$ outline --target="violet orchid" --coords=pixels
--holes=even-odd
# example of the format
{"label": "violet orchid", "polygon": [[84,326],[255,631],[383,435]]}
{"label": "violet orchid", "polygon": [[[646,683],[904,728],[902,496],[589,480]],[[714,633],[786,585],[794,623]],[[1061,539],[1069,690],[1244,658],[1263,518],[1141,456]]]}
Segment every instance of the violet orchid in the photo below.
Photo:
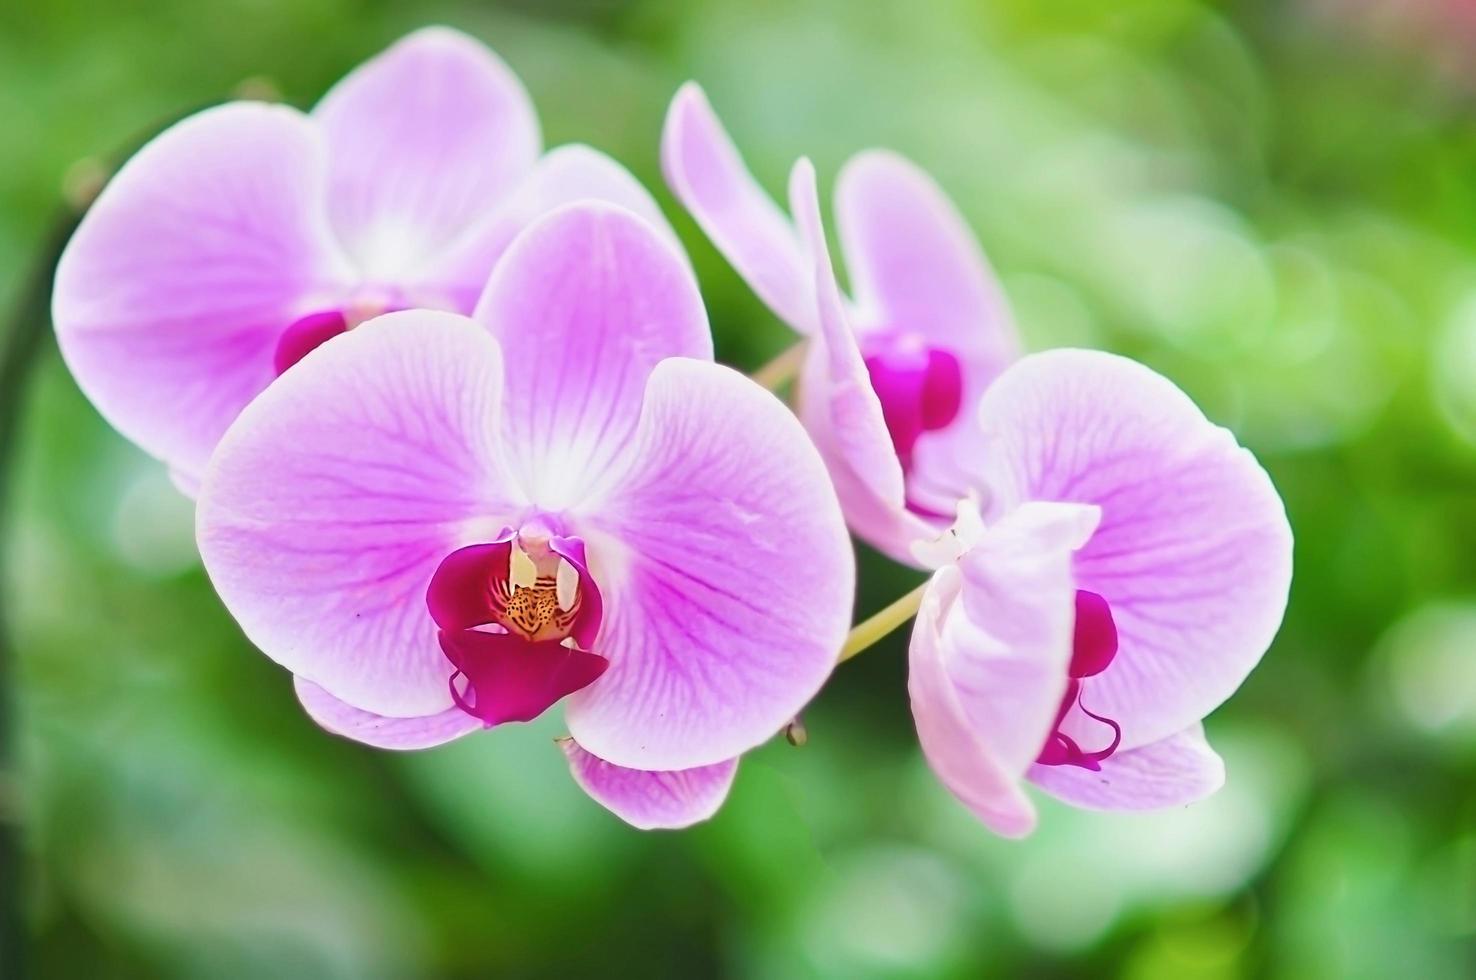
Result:
{"label": "violet orchid", "polygon": [[139,151],[110,182],[85,217],[59,263],[52,312],[62,353],[82,390],[117,430],[169,466],[181,488],[192,493],[218,438],[245,405],[314,347],[377,314],[396,309],[429,308],[470,313],[498,255],[528,220],[560,203],[590,196],[614,201],[665,227],[654,201],[618,163],[584,146],[561,147],[540,158],[539,125],[526,90],[503,62],[477,41],[443,27],[413,33],[344,77],[308,114],[283,106],[237,101],[198,113],[169,128]]}
{"label": "violet orchid", "polygon": [[[971,410],[957,471],[969,475],[955,525],[933,542],[913,542],[914,561],[939,570],[923,591],[911,647],[909,685],[921,743],[939,778],[990,827],[1006,835],[1023,835],[1034,826],[1034,810],[1017,785],[1022,776],[1070,803],[1104,809],[1154,808],[1191,802],[1219,788],[1223,765],[1204,740],[1200,721],[1236,690],[1270,645],[1285,611],[1292,570],[1292,535],[1280,497],[1258,461],[1168,380],[1131,360],[1099,352],[1060,350],[1026,356],[998,375]],[[809,424],[819,443],[873,476],[882,472],[890,438],[829,262],[812,166],[801,159],[791,178],[791,206],[812,265],[827,398]]]}
{"label": "violet orchid", "polygon": [[648,222],[621,208],[586,201],[567,206],[528,226],[501,258],[471,319],[444,312],[402,311],[376,318],[300,362],[244,409],[222,438],[205,475],[198,508],[198,538],[207,572],[248,639],[295,675],[302,705],[326,729],[382,748],[425,748],[501,722],[530,720],[564,697],[571,740],[563,744],[575,779],[597,800],[637,827],[676,827],[704,819],[723,801],[740,755],[778,732],[829,675],[849,624],[855,567],[838,502],[816,450],[783,404],[750,380],[714,363],[705,311],[685,259]]}
{"label": "violet orchid", "polygon": [[1061,350],[1027,356],[997,379],[979,404],[982,516],[963,505],[963,521],[941,541],[943,565],[927,586],[911,643],[909,689],[924,754],[943,782],[990,828],[1013,837],[1031,831],[1036,811],[1019,788],[1023,778],[1076,807],[1116,810],[1185,805],[1213,792],[1223,783],[1223,763],[1205,741],[1201,720],[1236,690],[1274,639],[1285,609],[1292,571],[1292,536],[1280,498],[1264,470],[1228,431],[1211,424],[1187,396],[1163,377],[1127,359],[1096,352]]}
{"label": "violet orchid", "polygon": [[[850,524],[861,537],[899,561],[909,562],[912,542],[938,534],[973,481],[966,467],[974,457],[974,406],[987,386],[1019,353],[1019,342],[1003,293],[974,237],[945,195],[923,171],[894,153],[874,150],[856,155],[842,169],[835,188],[837,221],[854,295],[844,303],[845,330],[854,330],[862,364],[864,391],[850,388],[851,378],[833,379],[827,329],[815,318],[813,254],[792,222],[755,181],[697,84],[688,82],[672,100],[663,135],[663,169],[672,190],[727,259],[778,317],[811,340],[799,390],[799,409],[827,461]],[[854,442],[833,416],[854,416],[867,401],[875,402],[888,439],[884,454],[852,451]]]}

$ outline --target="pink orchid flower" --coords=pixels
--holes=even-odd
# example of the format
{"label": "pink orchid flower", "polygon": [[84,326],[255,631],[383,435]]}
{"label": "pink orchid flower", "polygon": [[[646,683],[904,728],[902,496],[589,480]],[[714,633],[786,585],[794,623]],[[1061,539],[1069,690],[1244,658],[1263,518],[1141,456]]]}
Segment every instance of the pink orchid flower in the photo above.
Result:
{"label": "pink orchid flower", "polygon": [[1227,430],[1217,427],[1171,382],[1133,361],[1100,352],[1060,350],[1026,356],[997,379],[979,404],[982,514],[963,504],[960,523],[920,557],[943,562],[926,589],[911,641],[909,687],[921,744],[935,773],[989,828],[1007,836],[1032,831],[1037,818],[1022,779],[1075,806],[1111,811],[1186,805],[1215,791],[1224,781],[1223,763],[1205,741],[1201,720],[1236,690],[1276,636],[1285,609],[1292,571],[1292,534],[1280,499],[1267,474]]}
{"label": "pink orchid flower", "polygon": [[[957,470],[968,477],[955,526],[932,542],[913,542],[913,560],[938,570],[926,590],[911,644],[909,685],[921,744],[940,779],[994,831],[1017,837],[1033,829],[1036,813],[1018,785],[1025,778],[1069,803],[1103,809],[1140,809],[1186,804],[1215,791],[1223,780],[1223,764],[1205,742],[1200,721],[1235,691],[1271,644],[1285,611],[1292,569],[1292,536],[1282,503],[1266,472],[1228,431],[1210,423],[1188,397],[1168,380],[1133,361],[1100,352],[1059,350],[1025,356],[996,377],[972,408]],[[829,399],[807,423],[832,456],[862,462],[857,473],[878,473],[890,441],[828,259],[812,167],[801,159],[791,178],[791,206],[815,273],[814,295]]]}
{"label": "pink orchid flower", "polygon": [[[727,259],[778,317],[811,340],[799,391],[799,409],[827,461],[852,528],[864,539],[899,561],[909,562],[912,542],[938,534],[973,481],[966,469],[974,444],[972,407],[995,376],[1019,355],[1018,338],[1003,294],[976,240],[944,193],[922,170],[894,153],[874,150],[856,155],[843,167],[836,186],[836,215],[854,296],[842,299],[844,323],[826,324],[815,315],[815,249],[754,179],[699,87],[689,82],[672,100],[663,135],[663,169],[672,190]],[[853,330],[863,371],[858,389],[851,374],[836,379],[833,346],[833,329]],[[844,431],[860,415],[879,418],[888,439],[879,452]]]}
{"label": "pink orchid flower", "polygon": [[564,146],[540,157],[541,134],[528,94],[507,66],[479,42],[446,28],[415,31],[344,78],[308,114],[283,106],[238,101],[197,113],[165,131],[136,154],[112,180],[89,211],[59,263],[52,309],[62,353],[81,388],[113,427],[170,467],[182,489],[192,493],[218,439],[245,405],[314,347],[379,313],[414,307],[470,313],[498,255],[526,222],[564,201],[593,197],[614,201],[660,224],[660,212],[639,183],[611,159],[583,146]]}
{"label": "pink orchid flower", "polygon": [[523,230],[501,258],[471,319],[444,312],[406,311],[385,314],[312,353],[248,405],[221,440],[205,475],[198,508],[198,538],[207,573],[251,642],[294,674],[302,705],[326,729],[379,747],[405,749],[434,745],[486,727],[533,718],[564,697],[571,740],[563,743],[574,777],[595,799],[637,827],[678,827],[706,818],[722,803],[741,753],[770,738],[814,695],[831,670],[849,626],[855,566],[839,505],[818,454],[797,419],[756,383],[715,363],[701,298],[684,257],[650,223],[619,207],[584,201],[556,210]]}

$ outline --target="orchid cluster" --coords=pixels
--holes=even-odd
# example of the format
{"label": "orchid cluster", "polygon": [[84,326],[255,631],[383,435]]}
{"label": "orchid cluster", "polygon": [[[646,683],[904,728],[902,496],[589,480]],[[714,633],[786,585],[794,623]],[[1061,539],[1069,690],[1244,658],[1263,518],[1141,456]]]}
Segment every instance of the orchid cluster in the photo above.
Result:
{"label": "orchid cluster", "polygon": [[[614,160],[584,145],[544,150],[531,100],[513,73],[478,41],[436,27],[414,33],[343,78],[311,112],[245,101],[212,108],[165,130],[121,169],[87,213],[57,268],[53,311],[60,348],[78,384],[110,424],[163,464],[197,504],[197,540],[207,574],[249,641],[292,673],[300,704],[325,730],[383,749],[420,749],[563,707],[569,737],[559,740],[574,779],[592,798],[637,828],[679,828],[710,817],[724,801],[742,754],[776,735],[818,693],[837,662],[914,614],[909,689],[921,747],[940,780],[994,832],[1019,837],[1036,822],[1025,781],[1077,807],[1128,810],[1189,804],[1219,788],[1224,771],[1200,724],[1254,668],[1280,625],[1291,577],[1291,534],[1278,494],[1256,460],[1166,378],[1118,356],[1075,349],[1023,355],[1002,291],[966,224],[931,178],[896,154],[871,150],[852,159],[838,175],[834,216],[852,290],[839,289],[810,162],[795,163],[785,209],[764,193],[695,84],[676,93],[662,136],[662,169],[677,199],[767,306],[801,336],[795,411],[758,382],[716,363],[703,298],[681,244],[648,191]],[[855,561],[846,528],[890,557],[930,573],[912,595],[852,631]]]}

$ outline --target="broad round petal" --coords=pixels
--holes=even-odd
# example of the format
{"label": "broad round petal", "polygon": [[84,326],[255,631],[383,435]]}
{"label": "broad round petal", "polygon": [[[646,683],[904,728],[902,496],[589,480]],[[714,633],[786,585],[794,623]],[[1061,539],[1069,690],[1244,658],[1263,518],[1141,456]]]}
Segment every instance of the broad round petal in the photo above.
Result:
{"label": "broad round petal", "polygon": [[1029,774],[1030,780],[1054,796],[1075,806],[1099,810],[1148,810],[1187,805],[1208,797],[1223,785],[1225,776],[1223,761],[1206,742],[1201,724],[1196,724],[1180,732],[1144,746],[1115,754],[1101,761],[1101,771],[1095,772],[1075,766],[1033,766]]}
{"label": "broad round petal", "polygon": [[652,770],[682,770],[732,758],[772,736],[816,693],[834,664],[850,623],[855,562],[840,511],[821,460],[793,415],[771,393],[726,367],[685,359],[670,359],[657,366],[649,381],[628,471],[574,519],[576,532],[587,541],[591,573],[605,596],[605,624],[594,650],[611,661],[605,676],[570,699],[566,718],[573,736],[591,752],[620,766]]}
{"label": "broad round petal", "polygon": [[1196,723],[1233,693],[1264,653],[1281,623],[1291,577],[1292,536],[1281,501],[1265,471],[1228,431],[1210,423],[1186,395],[1166,379],[1131,360],[1097,352],[1062,350],[1027,356],[998,379],[979,404],[989,452],[994,507],[1005,509],[1022,500],[1070,501],[1100,505],[1102,524],[1074,559],[1077,587],[1100,595],[1108,601],[1119,635],[1119,650],[1110,667],[1085,683],[1084,694],[1094,712],[1122,724],[1122,751],[1153,743]]}
{"label": "broad round petal", "polygon": [[619,205],[643,218],[686,260],[680,242],[652,195],[630,172],[608,155],[582,144],[568,144],[549,151],[499,209],[472,228],[446,254],[432,256],[412,278],[427,295],[449,296],[455,309],[472,310],[484,290],[492,268],[519,232],[539,217],[566,204],[588,199]]}
{"label": "broad round petal", "polygon": [[677,92],[668,111],[662,137],[662,166],[669,187],[716,247],[775,314],[799,332],[809,333],[815,319],[810,296],[810,263],[806,261],[790,221],[749,172],[736,146],[723,128],[701,88],[690,81]]}
{"label": "broad round petal", "polygon": [[53,297],[53,317],[62,354],[82,390],[114,428],[180,474],[182,486],[196,482],[219,438],[243,407],[275,378],[274,355],[279,336],[298,318],[341,289],[351,273],[328,228],[322,200],[326,170],[324,148],[312,122],[293,109],[250,103],[233,103],[190,116],[146,144],[113,178],[85,216],[58,264]]}
{"label": "broad round petal", "polygon": [[396,717],[428,716],[450,708],[449,667],[425,602],[428,585],[442,559],[464,545],[487,540],[523,506],[500,473],[497,437],[503,366],[495,341],[473,322],[451,314],[411,311],[378,317],[311,353],[250,405],[225,436],[206,473],[197,514],[197,537],[207,571],[223,601],[250,640],[271,658],[355,708]]}
{"label": "broad round petal", "polygon": [[712,359],[712,342],[700,294],[684,257],[652,226],[622,207],[583,201],[560,209],[537,221],[513,242],[496,269],[475,314],[499,341],[508,366],[503,420],[507,453],[529,499],[552,512],[576,504],[603,475],[614,457],[626,451],[638,419],[647,378],[658,361],[671,355]]}
{"label": "broad round petal", "polygon": [[327,136],[330,153],[329,209],[335,229],[367,278],[397,281],[431,254],[447,247],[475,221],[491,211],[528,172],[539,155],[541,140],[537,119],[526,90],[505,63],[478,41],[446,27],[431,27],[414,32],[348,74],[329,91],[312,111]]}
{"label": "broad round petal", "polygon": [[305,711],[316,723],[329,732],[376,748],[394,750],[413,750],[429,748],[440,745],[480,729],[483,725],[476,719],[456,706],[428,716],[402,718],[388,717],[361,710],[335,698],[320,687],[299,677],[294,680],[296,694]]}
{"label": "broad round petal", "polygon": [[594,800],[627,823],[639,829],[682,829],[711,818],[726,799],[736,774],[737,759],[680,771],[647,771],[618,767],[583,750],[574,739],[563,739],[560,744],[568,759],[571,773],[576,782]]}

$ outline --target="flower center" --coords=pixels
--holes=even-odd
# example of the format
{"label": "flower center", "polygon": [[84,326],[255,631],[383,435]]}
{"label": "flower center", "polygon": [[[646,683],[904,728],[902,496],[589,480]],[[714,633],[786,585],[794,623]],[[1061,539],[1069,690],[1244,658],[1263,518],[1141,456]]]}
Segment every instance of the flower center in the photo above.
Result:
{"label": "flower center", "polygon": [[930,347],[914,334],[868,338],[862,351],[872,385],[880,400],[885,421],[895,449],[906,471],[911,469],[912,454],[917,441],[924,432],[945,428],[956,418],[962,403],[962,371],[957,358],[946,350]]}
{"label": "flower center", "polygon": [[530,642],[561,641],[568,637],[578,617],[582,602],[579,574],[572,563],[549,548],[547,541],[530,540],[529,547],[536,549],[536,557],[525,549],[522,542],[515,537],[509,555],[509,575],[494,581],[492,610],[497,622],[509,632]]}
{"label": "flower center", "polygon": [[[1093,713],[1081,703],[1083,681],[1106,670],[1116,655],[1118,644],[1117,631],[1108,602],[1100,594],[1078,589],[1075,598],[1076,612],[1072,659],[1068,669],[1070,679],[1057,713],[1054,729],[1037,759],[1037,764],[1050,766],[1071,765],[1094,771],[1100,770],[1100,763],[1115,752],[1121,740],[1121,728],[1115,721]],[[1085,716],[1111,729],[1111,741],[1105,748],[1087,751],[1060,729],[1075,707]]]}
{"label": "flower center", "polygon": [[454,704],[490,726],[509,721],[530,721],[563,697],[596,681],[609,663],[588,650],[598,632],[602,613],[600,594],[587,569],[583,542],[578,538],[549,535],[541,526],[514,532],[508,529],[493,542],[459,549],[443,560],[433,577],[426,597],[429,611],[438,628],[440,644],[450,666],[449,686]]}

